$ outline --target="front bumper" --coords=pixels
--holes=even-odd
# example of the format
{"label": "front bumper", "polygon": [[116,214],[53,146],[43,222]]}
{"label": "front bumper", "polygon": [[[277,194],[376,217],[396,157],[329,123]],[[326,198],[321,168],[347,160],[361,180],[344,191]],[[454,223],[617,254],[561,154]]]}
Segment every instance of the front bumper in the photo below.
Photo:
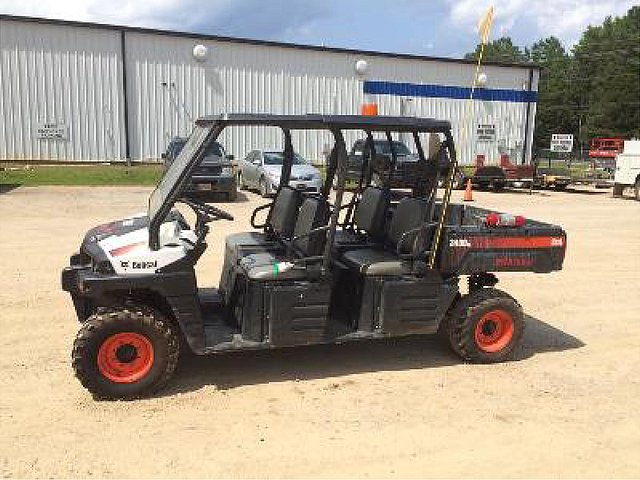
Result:
{"label": "front bumper", "polygon": [[296,189],[300,191],[309,192],[313,192],[315,193],[320,192],[322,185],[322,181],[315,179],[311,180],[290,180],[289,186]]}
{"label": "front bumper", "polygon": [[236,190],[236,176],[193,176],[191,183],[188,185],[187,190],[193,192],[220,192],[227,193]]}
{"label": "front bumper", "polygon": [[72,258],[72,265],[63,269],[61,276],[61,285],[63,290],[70,293],[76,314],[79,321],[82,322],[87,318],[92,310],[91,298],[88,296],[90,288],[85,285],[84,279],[88,276],[94,274],[90,265],[73,265],[73,256]]}

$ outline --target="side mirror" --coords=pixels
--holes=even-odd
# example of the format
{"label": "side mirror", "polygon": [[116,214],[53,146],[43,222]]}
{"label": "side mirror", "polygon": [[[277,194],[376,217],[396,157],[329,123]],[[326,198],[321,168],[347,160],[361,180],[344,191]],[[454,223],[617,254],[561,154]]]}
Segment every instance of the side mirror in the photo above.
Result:
{"label": "side mirror", "polygon": [[227,160],[232,161],[235,159],[234,155],[232,154],[227,154],[226,157]]}
{"label": "side mirror", "polygon": [[162,153],[161,156],[162,159],[166,159],[167,157],[166,153]]}

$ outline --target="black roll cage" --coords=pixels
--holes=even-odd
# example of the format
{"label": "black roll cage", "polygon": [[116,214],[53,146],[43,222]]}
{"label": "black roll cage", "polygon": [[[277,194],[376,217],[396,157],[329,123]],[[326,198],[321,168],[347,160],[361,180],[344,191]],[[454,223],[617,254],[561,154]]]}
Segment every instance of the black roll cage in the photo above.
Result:
{"label": "black roll cage", "polygon": [[[371,160],[376,156],[372,132],[383,132],[390,143],[392,161],[389,176],[393,173],[397,159],[392,133],[412,133],[420,163],[424,165],[429,161],[438,161],[437,155],[434,159],[426,159],[419,137],[419,133],[441,133],[446,137],[440,149],[448,149],[450,161],[449,174],[446,183],[442,206],[428,263],[430,268],[434,268],[440,240],[449,204],[454,175],[457,164],[456,152],[449,122],[426,118],[377,116],[324,115],[223,114],[225,115],[202,117],[195,122],[197,126],[210,129],[208,133],[172,186],[163,203],[149,223],[149,245],[152,250],[159,250],[159,230],[162,223],[182,194],[193,172],[201,162],[209,145],[217,140],[224,129],[231,126],[256,126],[279,127],[283,132],[284,138],[283,167],[278,191],[289,182],[294,156],[294,150],[291,137],[291,130],[329,130],[334,136],[334,145],[330,154],[324,183],[320,194],[324,199],[328,198],[335,177],[336,194],[328,225],[316,230],[327,231],[327,241],[322,259],[325,272],[330,267],[332,247],[339,220],[346,180],[347,162],[347,150],[343,134],[343,130],[363,130],[367,136],[365,148],[369,155],[363,154],[363,164],[358,189],[348,207],[347,222],[351,219],[355,205],[355,198],[370,181],[372,172]],[[428,192],[413,192],[421,196],[429,195],[435,198],[437,186],[436,180]]]}

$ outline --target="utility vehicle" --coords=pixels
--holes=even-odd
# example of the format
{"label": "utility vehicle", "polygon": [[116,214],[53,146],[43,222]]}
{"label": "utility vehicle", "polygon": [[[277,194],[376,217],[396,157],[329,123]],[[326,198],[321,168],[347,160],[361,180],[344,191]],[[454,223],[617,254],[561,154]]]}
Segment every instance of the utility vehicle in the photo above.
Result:
{"label": "utility vehicle", "polygon": [[[164,386],[173,374],[181,347],[199,355],[324,343],[337,343],[441,332],[461,359],[473,362],[497,362],[509,358],[523,333],[523,310],[514,298],[495,288],[497,271],[551,272],[562,268],[567,238],[562,228],[527,219],[510,228],[492,227],[487,220],[492,211],[449,202],[456,163],[456,153],[449,122],[424,118],[303,115],[229,114],[198,119],[189,140],[149,198],[147,213],[92,228],[62,273],[62,288],[70,292],[81,327],[73,344],[72,364],[79,381],[97,398],[133,398],[149,394]],[[280,127],[284,137],[284,161],[280,185],[272,202],[254,210],[251,221],[254,231],[227,236],[220,289],[199,289],[194,268],[207,246],[206,239],[211,221],[233,219],[230,214],[189,197],[186,187],[208,148],[225,129],[251,126]],[[380,186],[371,183],[376,166],[366,160],[375,152],[373,135],[385,134],[391,140],[393,132],[412,135],[418,155],[418,175],[411,191],[403,197],[387,188],[396,155]],[[319,130],[335,139],[322,189],[318,194],[306,194],[288,185],[295,153],[291,139],[293,130]],[[343,133],[349,130],[363,132],[367,139],[367,153],[354,195],[344,195],[347,153]],[[445,139],[438,154],[427,159],[420,141],[421,133],[440,133]],[[438,157],[447,154],[452,164],[442,200],[437,198]],[[194,210],[197,219],[193,226],[173,207],[179,201]],[[468,287],[461,291],[460,276],[468,276]],[[336,177],[337,191],[330,193]]]}

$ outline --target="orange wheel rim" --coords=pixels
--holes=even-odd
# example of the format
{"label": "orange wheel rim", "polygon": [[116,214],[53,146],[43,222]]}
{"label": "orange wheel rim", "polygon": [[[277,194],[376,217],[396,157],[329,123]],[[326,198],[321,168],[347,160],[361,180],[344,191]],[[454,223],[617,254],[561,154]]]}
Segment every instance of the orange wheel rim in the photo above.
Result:
{"label": "orange wheel rim", "polygon": [[98,352],[97,365],[101,374],[114,383],[133,383],[145,377],[151,369],[154,359],[153,345],[144,335],[132,332],[121,332],[113,335],[104,340]]}
{"label": "orange wheel rim", "polygon": [[475,340],[478,347],[485,352],[492,353],[498,352],[503,349],[509,344],[513,337],[514,329],[514,324],[512,316],[507,312],[503,310],[493,310],[484,314],[480,319],[476,325],[475,332]]}

